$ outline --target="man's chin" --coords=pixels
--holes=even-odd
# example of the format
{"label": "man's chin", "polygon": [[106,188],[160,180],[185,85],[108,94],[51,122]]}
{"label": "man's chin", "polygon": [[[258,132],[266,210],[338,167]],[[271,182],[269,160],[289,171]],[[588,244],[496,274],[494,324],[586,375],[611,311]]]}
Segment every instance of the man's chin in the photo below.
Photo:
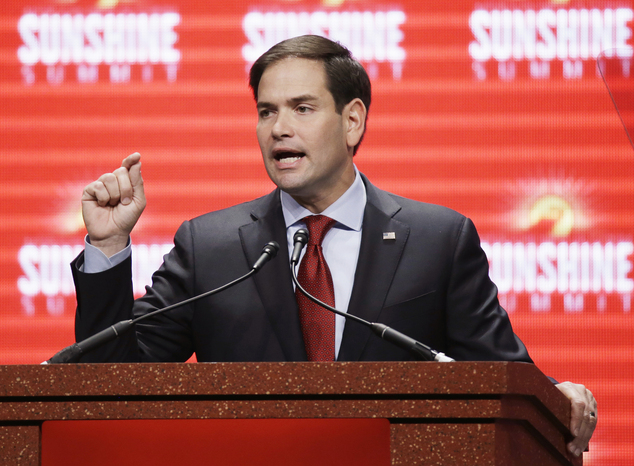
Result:
{"label": "man's chin", "polygon": [[276,170],[274,174],[269,172],[269,176],[272,182],[280,189],[292,195],[295,194],[300,194],[305,187],[305,183],[303,177],[297,173],[290,170],[286,171],[282,171]]}
{"label": "man's chin", "polygon": [[305,194],[304,189],[302,189],[302,186],[294,185],[296,184],[282,183],[278,184],[276,183],[279,189],[294,197],[303,197]]}

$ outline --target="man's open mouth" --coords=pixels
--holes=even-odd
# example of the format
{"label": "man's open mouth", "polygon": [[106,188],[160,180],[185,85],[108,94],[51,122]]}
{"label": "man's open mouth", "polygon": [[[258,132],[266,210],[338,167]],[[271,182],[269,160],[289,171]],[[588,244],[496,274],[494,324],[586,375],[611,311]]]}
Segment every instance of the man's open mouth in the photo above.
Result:
{"label": "man's open mouth", "polygon": [[274,159],[282,163],[286,163],[288,164],[293,163],[297,161],[301,158],[305,156],[305,154],[301,152],[281,151],[274,154]]}

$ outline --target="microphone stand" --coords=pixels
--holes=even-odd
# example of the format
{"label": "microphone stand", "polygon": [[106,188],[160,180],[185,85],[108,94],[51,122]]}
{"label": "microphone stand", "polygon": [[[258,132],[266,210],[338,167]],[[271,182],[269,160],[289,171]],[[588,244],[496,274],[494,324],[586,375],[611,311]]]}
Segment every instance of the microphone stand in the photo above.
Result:
{"label": "microphone stand", "polygon": [[291,260],[292,276],[293,281],[301,293],[320,306],[336,314],[359,323],[370,328],[373,332],[381,338],[394,344],[399,347],[408,351],[412,354],[419,360],[443,362],[452,362],[455,360],[440,352],[438,352],[429,347],[406,335],[383,324],[370,322],[352,314],[342,312],[331,306],[321,301],[307,292],[300,284],[297,279],[297,267],[299,260],[300,252],[308,241],[308,231],[302,228],[294,234],[294,249]]}
{"label": "microphone stand", "polygon": [[213,295],[233,286],[247,279],[256,273],[270,260],[276,256],[279,246],[277,242],[272,241],[265,245],[259,258],[248,273],[218,288],[154,311],[136,318],[118,322],[88,338],[67,347],[61,350],[48,360],[41,363],[43,365],[65,363],[73,363],[78,362],[81,356],[115,339],[131,330],[136,323],[148,318],[171,310]]}

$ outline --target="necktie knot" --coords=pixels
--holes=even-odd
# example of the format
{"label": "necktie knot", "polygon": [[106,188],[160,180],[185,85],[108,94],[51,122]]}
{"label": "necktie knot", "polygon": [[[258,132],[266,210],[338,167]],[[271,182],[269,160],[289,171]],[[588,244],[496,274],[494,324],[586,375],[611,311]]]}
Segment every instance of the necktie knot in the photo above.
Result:
{"label": "necktie knot", "polygon": [[320,246],[321,245],[326,234],[336,222],[336,220],[330,218],[322,215],[307,216],[303,219],[309,231],[309,240],[308,244]]}

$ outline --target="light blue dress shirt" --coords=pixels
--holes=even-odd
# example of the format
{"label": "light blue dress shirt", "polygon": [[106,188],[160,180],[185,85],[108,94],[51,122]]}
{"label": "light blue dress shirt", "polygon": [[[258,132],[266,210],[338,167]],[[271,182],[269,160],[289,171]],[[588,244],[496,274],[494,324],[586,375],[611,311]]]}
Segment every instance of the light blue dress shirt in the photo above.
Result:
{"label": "light blue dress shirt", "polygon": [[[367,197],[365,187],[355,166],[355,180],[346,192],[336,201],[320,214],[338,221],[324,237],[322,245],[324,256],[332,276],[335,294],[335,308],[343,312],[347,312],[353,286],[360,248],[363,218]],[[288,194],[282,191],[281,196],[282,209],[287,229],[287,241],[290,258],[293,248],[293,237],[298,229],[306,226],[302,219],[307,216],[316,215],[300,205]],[[341,344],[345,323],[345,318],[337,315],[335,322],[335,353],[337,358]]]}

